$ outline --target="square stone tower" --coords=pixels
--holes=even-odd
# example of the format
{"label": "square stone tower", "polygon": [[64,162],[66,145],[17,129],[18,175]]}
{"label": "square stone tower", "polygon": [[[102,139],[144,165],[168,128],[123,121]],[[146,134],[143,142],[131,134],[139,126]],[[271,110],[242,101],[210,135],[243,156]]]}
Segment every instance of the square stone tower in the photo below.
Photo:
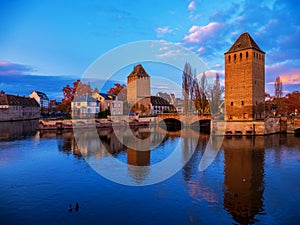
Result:
{"label": "square stone tower", "polygon": [[127,99],[130,109],[131,112],[135,112],[141,114],[150,114],[151,112],[150,88],[150,77],[144,69],[141,64],[139,64],[135,66],[133,70],[127,78]]}
{"label": "square stone tower", "polygon": [[263,120],[265,116],[264,113],[265,91],[265,54],[258,46],[248,33],[242,33],[231,47],[225,54],[225,120]]}

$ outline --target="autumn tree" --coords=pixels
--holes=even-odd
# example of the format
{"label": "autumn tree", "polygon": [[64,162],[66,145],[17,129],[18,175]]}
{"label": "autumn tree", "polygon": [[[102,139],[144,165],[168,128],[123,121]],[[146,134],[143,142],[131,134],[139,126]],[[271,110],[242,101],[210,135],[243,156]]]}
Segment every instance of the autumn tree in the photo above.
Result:
{"label": "autumn tree", "polygon": [[212,116],[213,115],[219,114],[219,105],[220,107],[222,93],[224,92],[224,88],[222,87],[221,86],[220,81],[220,77],[218,73],[217,72],[213,86],[210,88],[209,93],[209,100],[211,112]]}
{"label": "autumn tree", "polygon": [[200,103],[199,112],[202,113],[209,113],[210,111],[209,107],[209,103],[207,99],[207,85],[206,76],[204,72],[201,77],[200,84]]}
{"label": "autumn tree", "polygon": [[191,93],[193,92],[192,88],[193,82],[193,77],[191,65],[187,62],[186,62],[184,66],[184,68],[182,78],[182,92],[184,99],[184,113],[187,113],[189,110],[190,106],[189,102],[190,102]]}
{"label": "autumn tree", "polygon": [[298,111],[299,113],[300,107],[300,93],[299,91],[295,91],[291,93],[289,93],[281,99],[281,103],[280,107],[278,111],[279,114],[292,114]]}
{"label": "autumn tree", "polygon": [[107,94],[113,94],[118,96],[119,97],[120,97],[125,100],[127,96],[127,88],[125,84],[122,85],[118,83],[115,83],[113,88],[112,86],[107,92]]}
{"label": "autumn tree", "polygon": [[71,110],[71,102],[75,99],[73,98],[81,96],[84,94],[91,94],[92,92],[92,88],[91,90],[90,84],[84,84],[79,80],[75,80],[77,81],[73,82],[73,86],[70,86],[68,83],[62,90],[63,94],[62,105],[58,107],[64,112],[69,113]]}

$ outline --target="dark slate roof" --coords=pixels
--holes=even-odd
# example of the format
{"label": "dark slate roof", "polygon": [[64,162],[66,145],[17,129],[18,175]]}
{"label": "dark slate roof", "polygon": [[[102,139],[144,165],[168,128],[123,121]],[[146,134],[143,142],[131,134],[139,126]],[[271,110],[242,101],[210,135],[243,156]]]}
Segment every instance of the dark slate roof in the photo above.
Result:
{"label": "dark slate roof", "polygon": [[171,105],[168,101],[161,97],[155,96],[151,96],[151,104],[154,106],[169,106]]}
{"label": "dark slate roof", "polygon": [[79,97],[74,99],[73,102],[97,102],[98,100],[92,97],[88,94],[85,94]]}
{"label": "dark slate roof", "polygon": [[112,94],[103,93],[99,93],[99,95],[100,95],[106,100],[112,100]]}
{"label": "dark slate roof", "polygon": [[15,95],[5,94],[1,96],[0,97],[0,105],[6,105],[19,106],[23,106],[40,107],[38,103],[35,99],[27,97],[17,96]]}
{"label": "dark slate roof", "polygon": [[136,77],[134,76],[141,77],[150,77],[144,69],[141,64],[139,64],[135,66],[133,70],[128,77]]}
{"label": "dark slate roof", "polygon": [[263,53],[264,53],[259,47],[250,35],[250,34],[246,32],[246,33],[241,34],[239,37],[231,47],[225,54],[247,49],[254,49],[259,51]]}
{"label": "dark slate roof", "polygon": [[39,91],[35,91],[40,98],[44,100],[49,100],[49,99],[45,93]]}

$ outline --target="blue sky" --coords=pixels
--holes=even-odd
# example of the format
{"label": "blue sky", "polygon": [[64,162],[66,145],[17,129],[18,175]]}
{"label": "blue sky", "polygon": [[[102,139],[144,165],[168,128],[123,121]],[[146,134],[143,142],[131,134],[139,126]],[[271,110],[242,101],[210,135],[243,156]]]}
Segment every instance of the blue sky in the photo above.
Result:
{"label": "blue sky", "polygon": [[[147,40],[162,40],[175,43],[190,50],[199,56],[213,72],[224,74],[224,54],[238,37],[241,33],[249,32],[262,50],[266,52],[266,91],[273,94],[273,83],[277,75],[282,77],[285,92],[296,90],[300,90],[300,5],[299,1],[252,0],[224,1],[219,0],[213,1],[200,0],[196,1],[179,0],[175,1],[96,1],[92,0],[76,1],[58,1],[46,0],[42,1],[2,0],[0,10],[0,88],[8,93],[28,95],[33,88],[46,92],[52,98],[60,98],[62,87],[76,79],[81,78],[88,67],[99,57],[114,48],[131,42]],[[174,73],[174,80],[180,84],[181,75],[180,71],[174,72],[165,69],[164,73]],[[128,70],[123,70],[124,76],[118,79],[123,80],[133,67],[128,67]],[[148,69],[154,74],[161,74],[163,71],[156,71],[148,64]],[[170,51],[161,56],[168,57],[177,57]]]}

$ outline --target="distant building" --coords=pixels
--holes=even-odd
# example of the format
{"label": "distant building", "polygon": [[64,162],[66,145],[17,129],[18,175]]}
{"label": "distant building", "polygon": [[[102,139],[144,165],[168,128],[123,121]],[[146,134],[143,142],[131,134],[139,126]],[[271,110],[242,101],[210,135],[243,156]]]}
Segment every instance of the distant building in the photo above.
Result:
{"label": "distant building", "polygon": [[99,101],[88,94],[84,94],[84,95],[74,99],[71,104],[72,112],[72,116],[75,117],[85,118],[88,117],[92,117],[96,114],[100,112],[100,103]]}
{"label": "distant building", "polygon": [[174,94],[170,94],[161,92],[159,92],[155,95],[162,98],[168,101],[170,104],[175,105],[176,101],[176,98]]}
{"label": "distant building", "polygon": [[182,104],[184,104],[184,100],[180,98],[176,98],[175,103],[174,105],[177,113],[183,113],[184,109],[184,105]]}
{"label": "distant building", "polygon": [[40,107],[38,103],[35,99],[27,97],[23,97],[14,95],[6,94],[3,92],[1,92],[0,97],[0,121],[6,121],[23,120],[36,119],[40,118]]}
{"label": "distant building", "polygon": [[57,112],[58,110],[58,106],[60,103],[55,100],[49,100],[48,108],[49,112]]}
{"label": "distant building", "polygon": [[48,109],[49,103],[49,99],[45,93],[38,91],[36,91],[36,90],[32,92],[29,96],[30,98],[34,98],[38,103],[39,104],[41,109],[44,108]]}
{"label": "distant building", "polygon": [[259,47],[248,33],[242,33],[231,47],[225,54],[225,120],[260,120],[264,119],[265,85],[265,54]]}
{"label": "distant building", "polygon": [[151,114],[154,115],[166,112],[172,112],[176,111],[175,107],[166,100],[164,98],[156,96],[151,96]]}
{"label": "distant building", "polygon": [[127,78],[127,101],[129,105],[129,111],[143,115],[147,115],[151,114],[151,110],[150,89],[150,77],[144,69],[141,64],[139,64],[135,66],[133,70]]}
{"label": "distant building", "polygon": [[124,100],[119,96],[118,95],[102,93],[93,93],[92,96],[99,101],[100,101],[100,111],[103,111],[108,109],[109,107],[111,114],[112,115],[123,115]]}

